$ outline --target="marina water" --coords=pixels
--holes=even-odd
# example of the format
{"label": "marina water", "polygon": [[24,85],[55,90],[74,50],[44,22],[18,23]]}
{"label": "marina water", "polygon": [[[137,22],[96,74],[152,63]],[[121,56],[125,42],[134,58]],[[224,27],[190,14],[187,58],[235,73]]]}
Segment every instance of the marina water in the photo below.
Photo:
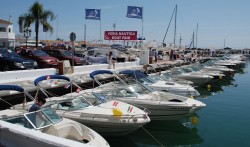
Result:
{"label": "marina water", "polygon": [[202,94],[197,99],[205,103],[207,106],[194,115],[180,120],[174,120],[152,121],[142,128],[132,133],[125,136],[115,137],[105,137],[112,147],[116,146],[119,147],[131,147],[136,146],[140,147],[171,146],[191,146],[214,147],[229,147],[237,146],[239,147],[250,146],[250,104],[250,67],[249,65],[250,61],[247,61],[246,67],[242,69],[239,69],[233,78],[226,77],[220,81],[216,81],[212,86],[209,92],[206,87],[200,87],[196,89]]}

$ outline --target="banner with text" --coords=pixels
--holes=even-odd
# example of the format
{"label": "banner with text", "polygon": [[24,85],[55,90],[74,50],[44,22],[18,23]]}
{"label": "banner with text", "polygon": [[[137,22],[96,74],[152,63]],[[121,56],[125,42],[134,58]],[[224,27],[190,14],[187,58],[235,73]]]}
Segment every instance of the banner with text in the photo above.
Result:
{"label": "banner with text", "polygon": [[137,31],[105,31],[104,35],[104,39],[107,40],[137,40]]}

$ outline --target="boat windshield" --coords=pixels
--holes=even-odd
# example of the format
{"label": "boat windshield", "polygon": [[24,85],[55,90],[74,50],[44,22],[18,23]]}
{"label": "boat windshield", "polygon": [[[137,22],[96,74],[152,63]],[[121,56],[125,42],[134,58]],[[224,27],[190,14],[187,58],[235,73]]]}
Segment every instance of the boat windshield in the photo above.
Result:
{"label": "boat windshield", "polygon": [[8,122],[15,124],[17,124],[24,127],[32,129],[40,129],[48,127],[57,123],[61,121],[63,119],[55,113],[51,108],[46,108],[44,109],[32,112],[26,113],[17,117],[13,117],[6,120]]}
{"label": "boat windshield", "polygon": [[201,70],[201,67],[199,66],[194,66],[190,68],[194,71],[198,71]]}
{"label": "boat windshield", "polygon": [[214,65],[214,61],[213,60],[209,60],[211,61],[208,61],[202,64],[204,66],[209,66]]}
{"label": "boat windshield", "polygon": [[168,81],[173,81],[172,76],[171,78],[170,74],[166,73],[167,74],[162,74],[161,77],[163,80]]}
{"label": "boat windshield", "polygon": [[174,70],[172,71],[172,75],[179,75],[185,73],[185,72],[180,69],[178,70]]}
{"label": "boat windshield", "polygon": [[181,70],[185,73],[193,72],[192,68],[184,68]]}
{"label": "boat windshield", "polygon": [[[38,111],[37,111],[24,114],[25,117],[34,129],[40,129],[50,126],[59,122],[63,119],[55,113],[51,108],[46,108]],[[24,126],[26,127],[30,127],[30,125],[26,125],[28,126]]]}
{"label": "boat windshield", "polygon": [[53,109],[68,110],[76,110],[83,109],[92,105],[83,97],[81,96],[78,97],[73,98],[75,99],[71,99],[71,98],[60,101],[55,102],[51,104],[50,105],[51,108]]}
{"label": "boat windshield", "polygon": [[109,99],[109,97],[108,96],[103,94],[104,93],[93,93],[93,94],[99,101],[99,102],[103,103],[108,101]]}
{"label": "boat windshield", "polygon": [[162,78],[156,75],[152,76],[146,77],[152,81],[154,81],[155,84],[157,82],[163,80]]}
{"label": "boat windshield", "polygon": [[140,95],[151,93],[153,90],[151,88],[144,84],[138,83],[140,84],[136,84],[128,86],[129,87],[118,88],[119,93],[123,96],[126,97],[134,97]]}
{"label": "boat windshield", "polygon": [[140,78],[138,81],[145,84],[152,84],[156,82],[156,80],[155,82],[152,78],[152,80],[148,77],[144,77],[146,78]]}

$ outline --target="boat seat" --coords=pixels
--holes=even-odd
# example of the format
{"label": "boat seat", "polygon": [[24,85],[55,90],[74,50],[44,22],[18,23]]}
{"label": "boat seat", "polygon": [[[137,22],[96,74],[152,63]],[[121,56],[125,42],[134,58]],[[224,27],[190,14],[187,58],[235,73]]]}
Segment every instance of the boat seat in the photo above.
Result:
{"label": "boat seat", "polygon": [[82,126],[71,122],[63,121],[59,124],[61,125],[55,125],[51,126],[46,129],[44,129],[44,133],[56,136],[73,140],[76,140],[81,142],[84,141],[84,143],[91,142],[89,141],[93,140],[93,139],[90,133],[88,133],[88,130],[81,127]]}
{"label": "boat seat", "polygon": [[57,107],[57,109],[65,110],[69,110],[70,108],[70,106],[63,106],[60,104],[58,104]]}

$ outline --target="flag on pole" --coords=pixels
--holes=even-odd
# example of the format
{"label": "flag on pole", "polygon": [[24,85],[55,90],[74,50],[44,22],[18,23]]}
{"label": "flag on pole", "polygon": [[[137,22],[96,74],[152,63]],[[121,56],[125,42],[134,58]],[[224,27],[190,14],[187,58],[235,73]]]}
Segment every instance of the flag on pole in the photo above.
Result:
{"label": "flag on pole", "polygon": [[99,19],[101,19],[101,15],[100,12],[101,14],[101,9],[85,9],[85,19],[101,20]]}
{"label": "flag on pole", "polygon": [[131,18],[133,18],[142,19],[143,15],[142,17],[142,11],[143,11],[142,7],[132,6],[128,6],[127,9],[127,13],[126,17]]}

